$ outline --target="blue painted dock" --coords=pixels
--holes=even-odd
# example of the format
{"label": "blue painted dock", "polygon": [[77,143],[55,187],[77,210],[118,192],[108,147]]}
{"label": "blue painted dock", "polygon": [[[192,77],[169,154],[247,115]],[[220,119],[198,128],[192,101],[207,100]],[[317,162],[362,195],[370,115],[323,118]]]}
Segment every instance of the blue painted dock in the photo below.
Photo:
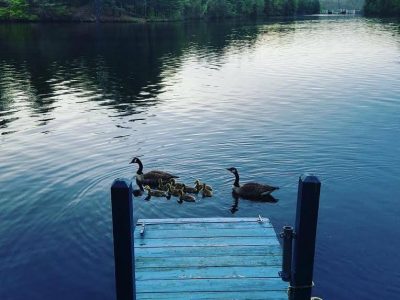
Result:
{"label": "blue painted dock", "polygon": [[[282,252],[274,229],[269,220],[261,217],[253,218],[188,218],[166,219],[139,219],[135,226],[133,220],[132,183],[126,179],[116,179],[111,186],[111,199],[115,269],[116,295],[118,300],[155,299],[223,299],[310,300],[313,286],[313,271],[320,191],[321,184],[318,178],[312,175],[304,175],[299,177],[295,230],[292,226],[283,226],[283,250]],[[282,280],[278,275],[281,270]],[[282,279],[291,283],[286,284]]]}
{"label": "blue painted dock", "polygon": [[269,219],[258,217],[256,218],[189,218],[167,219],[139,219],[134,230],[134,254],[136,293],[136,299],[251,299],[288,300],[287,292],[288,284],[282,281],[278,273],[281,269],[282,263],[282,251],[274,229]]}

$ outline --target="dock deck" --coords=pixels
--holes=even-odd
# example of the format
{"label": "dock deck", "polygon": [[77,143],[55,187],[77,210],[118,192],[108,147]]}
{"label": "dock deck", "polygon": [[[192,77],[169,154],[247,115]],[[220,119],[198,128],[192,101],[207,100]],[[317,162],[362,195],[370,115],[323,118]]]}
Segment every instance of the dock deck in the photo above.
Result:
{"label": "dock deck", "polygon": [[268,219],[258,218],[200,218],[158,219],[138,219],[134,233],[134,256],[136,291],[136,299],[251,299],[288,300],[287,283],[283,282],[278,273],[281,269],[282,259],[281,248],[274,229]]}

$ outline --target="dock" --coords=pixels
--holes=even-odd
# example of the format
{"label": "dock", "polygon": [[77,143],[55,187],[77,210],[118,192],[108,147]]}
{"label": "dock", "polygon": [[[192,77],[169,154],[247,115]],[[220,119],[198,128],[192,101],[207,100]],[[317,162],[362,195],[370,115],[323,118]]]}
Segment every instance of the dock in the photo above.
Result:
{"label": "dock", "polygon": [[[132,184],[128,179],[116,179],[111,188],[116,290],[117,300],[184,299],[225,299],[310,300],[313,284],[313,271],[320,188],[320,182],[316,176],[302,176],[299,181],[295,228],[285,225],[282,233],[276,232],[269,219],[261,216],[244,218],[183,218],[161,219],[139,219],[135,225],[133,221]],[[277,238],[282,238],[282,247]]]}
{"label": "dock", "polygon": [[281,270],[282,260],[281,248],[274,229],[268,219],[254,218],[157,219],[143,219],[138,221],[135,229],[134,240],[136,283],[136,299],[271,299],[282,300],[287,299],[287,283],[283,282],[279,274]]}

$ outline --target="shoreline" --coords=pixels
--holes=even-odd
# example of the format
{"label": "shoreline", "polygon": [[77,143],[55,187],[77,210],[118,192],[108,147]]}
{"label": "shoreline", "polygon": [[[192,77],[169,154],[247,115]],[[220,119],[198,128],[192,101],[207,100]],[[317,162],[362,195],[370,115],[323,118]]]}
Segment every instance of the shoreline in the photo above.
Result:
{"label": "shoreline", "polygon": [[79,20],[75,19],[37,19],[32,20],[28,19],[6,20],[0,20],[0,24],[71,24],[124,24],[122,23],[139,24],[164,23],[191,22],[203,22],[214,23],[232,21],[248,21],[252,22],[265,21],[272,21],[293,20],[309,18],[328,17],[367,17],[364,15],[345,15],[311,14],[303,14],[305,15],[283,16],[273,16],[254,18],[240,17],[222,18],[218,19],[212,18],[193,18],[171,19],[159,19],[153,18],[149,19],[141,18],[115,18],[83,19]]}

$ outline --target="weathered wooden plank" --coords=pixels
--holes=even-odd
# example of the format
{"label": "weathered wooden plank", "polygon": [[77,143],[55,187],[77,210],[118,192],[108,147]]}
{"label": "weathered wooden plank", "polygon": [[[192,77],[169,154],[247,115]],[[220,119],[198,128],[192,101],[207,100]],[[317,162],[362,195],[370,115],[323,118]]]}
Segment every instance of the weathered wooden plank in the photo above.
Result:
{"label": "weathered wooden plank", "polygon": [[226,279],[231,278],[280,278],[278,273],[282,270],[280,266],[256,267],[237,267],[233,266],[227,267],[218,266],[216,267],[203,267],[199,268],[195,267],[175,268],[156,268],[136,269],[136,281],[144,280],[181,279],[205,279],[222,278]]}
{"label": "weathered wooden plank", "polygon": [[276,237],[276,233],[272,227],[266,228],[240,229],[241,230],[227,229],[222,229],[206,228],[199,230],[186,230],[186,228],[182,228],[181,230],[156,230],[148,226],[145,230],[144,235],[141,235],[140,230],[135,230],[134,235],[135,239],[142,240],[142,239],[167,238],[191,238],[222,237],[234,237],[238,238],[245,237]]}
{"label": "weathered wooden plank", "polygon": [[[258,218],[209,218],[203,219],[184,218],[180,219],[160,219],[152,220],[146,219],[138,221],[134,235],[135,241],[135,262],[137,299],[252,299],[287,300],[287,284],[282,281],[278,274],[281,269],[281,249],[275,231],[267,218],[260,222]],[[145,223],[145,234],[140,236],[141,222]]]}
{"label": "weathered wooden plank", "polygon": [[[147,224],[168,224],[197,223],[225,223],[248,222],[259,222],[259,218],[173,218],[169,219],[139,219],[137,223],[141,225],[144,221]],[[269,218],[263,218],[263,222],[269,222]]]}
{"label": "weathered wooden plank", "polygon": [[140,247],[135,247],[135,257],[183,257],[187,256],[194,257],[218,257],[226,255],[247,256],[273,255],[277,255],[281,253],[281,249],[279,243],[277,242],[268,246],[267,244],[253,246],[249,245],[242,245],[226,247],[227,246],[216,246],[212,247],[208,246],[186,247],[185,246],[171,247],[156,247],[152,248]]}
{"label": "weathered wooden plank", "polygon": [[226,291],[218,292],[206,292],[187,292],[165,293],[138,293],[136,299],[139,300],[149,300],[153,299],[162,300],[185,300],[189,299],[194,300],[228,299],[243,300],[247,299],[256,300],[288,300],[288,297],[286,291],[255,291],[247,292],[243,291],[239,293],[237,292]]}
{"label": "weathered wooden plank", "polygon": [[183,246],[187,247],[208,246],[224,246],[247,245],[270,245],[279,244],[276,237],[243,237],[239,238],[229,237],[217,237],[213,238],[184,238],[156,239],[135,239],[135,248],[148,247],[170,247]]}
{"label": "weathered wooden plank", "polygon": [[279,278],[237,278],[235,279],[189,279],[167,280],[145,280],[136,282],[136,289],[137,293],[154,292],[155,288],[158,293],[179,292],[211,292],[228,291],[232,292],[251,291],[283,291],[287,288],[285,283]]}
{"label": "weathered wooden plank", "polygon": [[[259,222],[226,222],[224,223],[184,223],[176,224],[178,223],[156,224],[149,224],[145,223],[146,228],[153,230],[183,230],[181,229],[190,230],[201,230],[210,228],[219,229],[233,229],[231,230],[262,228],[270,228],[274,226],[269,222],[257,223]],[[142,223],[137,222],[136,225],[136,230],[142,228]]]}
{"label": "weathered wooden plank", "polygon": [[224,255],[226,256],[202,257],[152,257],[143,257],[137,256],[135,259],[135,263],[136,271],[145,268],[173,268],[208,267],[224,267],[243,266],[252,267],[261,266],[265,267],[272,266],[281,266],[281,255],[252,256],[246,256]]}

